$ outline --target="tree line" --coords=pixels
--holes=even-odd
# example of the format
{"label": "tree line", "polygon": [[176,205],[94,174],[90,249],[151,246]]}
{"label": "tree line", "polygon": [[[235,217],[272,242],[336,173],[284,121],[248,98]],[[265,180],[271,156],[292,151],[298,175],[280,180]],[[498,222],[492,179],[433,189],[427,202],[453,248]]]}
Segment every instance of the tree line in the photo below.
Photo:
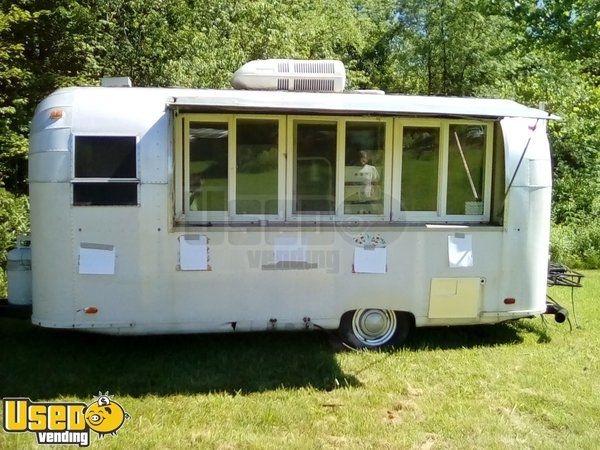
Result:
{"label": "tree line", "polygon": [[[600,60],[600,14],[595,0],[406,0],[155,0],[0,0],[0,193],[3,227],[12,220],[11,209],[16,201],[20,212],[27,191],[26,168],[28,127],[36,104],[55,89],[75,85],[96,85],[103,76],[130,76],[136,86],[228,87],[231,74],[248,60],[279,57],[305,59],[333,58],[342,60],[347,67],[349,89],[376,89],[407,94],[509,98],[536,108],[543,101],[547,109],[564,120],[549,124],[554,162],[554,223],[567,225],[597,223],[600,211]],[[600,230],[597,245],[600,252]]]}

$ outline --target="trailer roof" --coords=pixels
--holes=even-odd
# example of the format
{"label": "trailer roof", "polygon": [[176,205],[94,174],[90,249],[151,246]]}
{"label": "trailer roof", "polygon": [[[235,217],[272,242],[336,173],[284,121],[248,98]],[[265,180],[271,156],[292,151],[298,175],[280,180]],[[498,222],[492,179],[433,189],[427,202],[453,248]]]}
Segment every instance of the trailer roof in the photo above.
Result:
{"label": "trailer roof", "polygon": [[559,119],[559,117],[542,110],[528,107],[511,100],[455,97],[413,96],[394,94],[324,93],[312,93],[276,91],[220,90],[196,90],[192,96],[188,90],[182,95],[175,95],[166,103],[170,108],[191,112],[223,111],[232,112],[262,112],[306,114],[324,114],[387,115],[472,117],[491,118],[514,117],[549,119]]}

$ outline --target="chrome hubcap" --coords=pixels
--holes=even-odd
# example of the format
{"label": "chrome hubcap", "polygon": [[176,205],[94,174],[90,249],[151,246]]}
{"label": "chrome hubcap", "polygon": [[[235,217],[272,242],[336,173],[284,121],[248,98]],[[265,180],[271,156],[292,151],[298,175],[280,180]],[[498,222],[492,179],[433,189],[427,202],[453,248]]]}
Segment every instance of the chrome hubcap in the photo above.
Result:
{"label": "chrome hubcap", "polygon": [[389,310],[371,309],[359,309],[354,314],[352,321],[352,326],[354,334],[359,340],[365,344],[372,346],[382,345],[388,341],[395,333],[397,325],[396,316],[394,312]]}

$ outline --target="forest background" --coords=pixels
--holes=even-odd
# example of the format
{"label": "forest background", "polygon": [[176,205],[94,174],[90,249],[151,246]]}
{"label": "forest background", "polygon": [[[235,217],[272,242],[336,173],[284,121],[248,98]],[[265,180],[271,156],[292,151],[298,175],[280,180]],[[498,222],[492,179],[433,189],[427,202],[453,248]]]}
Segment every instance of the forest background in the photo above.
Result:
{"label": "forest background", "polygon": [[[28,232],[27,161],[29,123],[38,102],[57,88],[76,85],[97,85],[103,76],[130,76],[135,86],[229,87],[230,75],[246,61],[265,58],[340,59],[346,64],[349,89],[376,89],[405,94],[508,98],[536,108],[544,101],[546,109],[563,118],[549,123],[554,173],[552,257],[575,268],[600,268],[600,9],[597,0],[327,0],[152,0],[0,0],[0,266],[5,267],[6,253],[19,233]],[[0,297],[5,296],[5,275],[0,271]]]}

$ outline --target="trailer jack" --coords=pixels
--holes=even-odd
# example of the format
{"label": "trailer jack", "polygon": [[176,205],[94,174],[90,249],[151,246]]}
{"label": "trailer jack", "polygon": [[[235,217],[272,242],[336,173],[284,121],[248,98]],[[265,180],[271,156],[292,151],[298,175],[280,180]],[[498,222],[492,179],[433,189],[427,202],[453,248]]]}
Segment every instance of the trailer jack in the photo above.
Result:
{"label": "trailer jack", "polygon": [[568,316],[568,310],[558,304],[552,303],[547,303],[546,314],[554,315],[554,318],[557,323],[563,323],[567,320]]}

